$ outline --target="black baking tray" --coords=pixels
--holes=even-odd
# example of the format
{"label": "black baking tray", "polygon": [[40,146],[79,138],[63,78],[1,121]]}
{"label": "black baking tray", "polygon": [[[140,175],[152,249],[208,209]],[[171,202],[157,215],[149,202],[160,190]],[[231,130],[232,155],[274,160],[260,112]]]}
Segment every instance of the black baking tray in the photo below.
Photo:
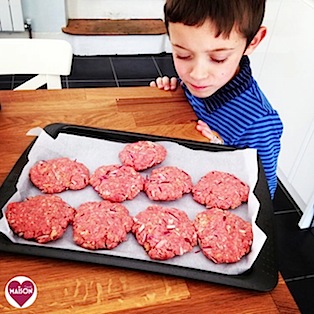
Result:
{"label": "black baking tray", "polygon": [[[263,168],[258,157],[258,170],[259,168],[258,180],[254,192],[260,203],[260,208],[256,223],[264,232],[268,236],[257,258],[250,269],[239,275],[228,275],[173,265],[158,263],[151,261],[106,255],[94,254],[87,252],[67,250],[32,245],[16,244],[12,242],[2,233],[0,233],[0,251],[30,255],[86,262],[94,263],[171,275],[181,277],[232,286],[264,292],[273,290],[278,282],[278,270],[276,254],[276,245],[274,225],[274,218],[273,207],[268,188]],[[232,147],[167,137],[96,128],[58,123],[54,123],[45,127],[45,131],[55,139],[59,133],[64,133],[119,142],[135,142],[140,140],[163,141],[169,141],[174,142],[195,150],[214,151],[231,151],[237,149]],[[0,189],[0,208],[3,208],[6,203],[16,191],[16,184],[21,173],[28,160],[27,156],[29,152],[36,140],[36,137],[18,160],[5,180]],[[2,218],[2,211],[0,211],[0,218]]]}

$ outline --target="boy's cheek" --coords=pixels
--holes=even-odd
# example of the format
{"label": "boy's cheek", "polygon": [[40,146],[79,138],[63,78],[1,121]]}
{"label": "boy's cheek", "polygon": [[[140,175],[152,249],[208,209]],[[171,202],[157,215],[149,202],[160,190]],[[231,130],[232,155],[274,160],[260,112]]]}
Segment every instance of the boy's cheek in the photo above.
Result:
{"label": "boy's cheek", "polygon": [[174,61],[174,65],[177,73],[180,78],[183,79],[183,78],[188,71],[188,69],[187,65],[183,65],[182,62],[178,61]]}

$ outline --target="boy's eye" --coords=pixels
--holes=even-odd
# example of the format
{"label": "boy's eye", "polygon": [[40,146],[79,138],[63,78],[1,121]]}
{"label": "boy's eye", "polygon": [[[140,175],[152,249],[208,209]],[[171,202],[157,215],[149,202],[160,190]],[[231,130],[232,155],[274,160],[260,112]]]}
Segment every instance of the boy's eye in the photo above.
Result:
{"label": "boy's eye", "polygon": [[226,59],[219,59],[211,58],[212,61],[216,63],[222,63],[226,61]]}
{"label": "boy's eye", "polygon": [[186,60],[190,58],[190,57],[188,54],[187,56],[181,55],[176,55],[176,57],[177,59]]}

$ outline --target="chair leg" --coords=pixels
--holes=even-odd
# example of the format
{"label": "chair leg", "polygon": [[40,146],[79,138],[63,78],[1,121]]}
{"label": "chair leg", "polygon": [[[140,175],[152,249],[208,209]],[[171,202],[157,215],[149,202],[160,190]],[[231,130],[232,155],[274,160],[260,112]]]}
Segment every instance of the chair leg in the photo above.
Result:
{"label": "chair leg", "polygon": [[46,75],[47,87],[47,89],[61,89],[62,87],[61,83],[61,79],[60,75]]}
{"label": "chair leg", "polygon": [[32,90],[37,89],[44,85],[45,84],[47,84],[47,89],[60,89],[62,88],[61,81],[61,77],[58,75],[51,75],[39,74],[22,84],[15,88],[14,90]]}

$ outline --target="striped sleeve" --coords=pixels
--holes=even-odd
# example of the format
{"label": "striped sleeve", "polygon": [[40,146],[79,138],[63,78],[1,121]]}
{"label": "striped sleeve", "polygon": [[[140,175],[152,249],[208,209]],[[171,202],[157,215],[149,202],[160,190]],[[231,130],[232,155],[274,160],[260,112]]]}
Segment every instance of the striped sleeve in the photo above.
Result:
{"label": "striped sleeve", "polygon": [[246,128],[245,132],[234,144],[240,147],[249,147],[257,149],[260,158],[264,169],[270,192],[271,198],[273,199],[276,190],[277,184],[277,163],[281,145],[280,140],[283,129],[282,122],[277,114],[273,114],[271,115],[263,116],[258,119],[247,128]]}

